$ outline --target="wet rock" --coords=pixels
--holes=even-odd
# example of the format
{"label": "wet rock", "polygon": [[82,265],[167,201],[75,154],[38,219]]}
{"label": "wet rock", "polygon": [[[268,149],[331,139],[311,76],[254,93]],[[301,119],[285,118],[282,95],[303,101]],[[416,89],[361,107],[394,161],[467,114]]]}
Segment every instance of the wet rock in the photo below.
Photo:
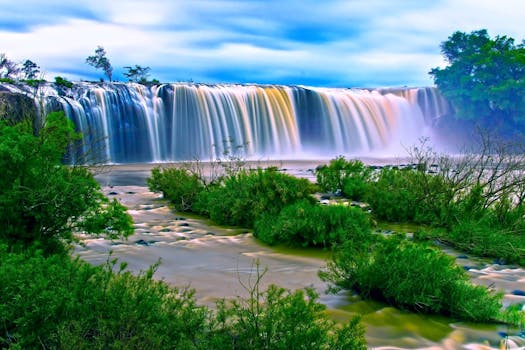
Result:
{"label": "wet rock", "polygon": [[503,338],[507,338],[508,337],[508,333],[502,331],[498,331],[500,332],[497,332],[499,336]]}
{"label": "wet rock", "polygon": [[109,195],[118,195],[118,193],[113,191],[112,191],[107,194]]}
{"label": "wet rock", "polygon": [[152,240],[148,241],[146,241],[142,239],[138,240],[134,243],[138,245],[149,246],[157,242],[157,241]]}
{"label": "wet rock", "polygon": [[493,262],[493,264],[500,265],[506,265],[507,263],[505,259],[499,258],[497,260],[496,258]]}
{"label": "wet rock", "polygon": [[466,255],[459,255],[458,254],[457,259],[468,259],[468,256]]}
{"label": "wet rock", "polygon": [[322,194],[320,197],[320,199],[324,200],[328,200],[332,197],[331,196],[330,194]]}
{"label": "wet rock", "polygon": [[131,195],[135,194],[136,193],[132,191],[128,191],[128,192],[125,193]]}
{"label": "wet rock", "polygon": [[463,266],[462,266],[465,271],[468,271],[476,267],[465,265]]}
{"label": "wet rock", "polygon": [[178,225],[182,227],[186,227],[190,226],[188,223],[184,222],[185,223],[181,223]]}
{"label": "wet rock", "polygon": [[173,231],[169,228],[164,228],[160,230],[158,231],[160,232],[169,232]]}
{"label": "wet rock", "polygon": [[525,296],[525,291],[523,290],[515,289],[517,290],[514,290],[510,293],[517,296]]}
{"label": "wet rock", "polygon": [[182,220],[186,220],[186,218],[182,217],[175,217],[174,220],[181,221]]}
{"label": "wet rock", "polygon": [[213,236],[217,235],[213,232],[207,232],[206,235]]}

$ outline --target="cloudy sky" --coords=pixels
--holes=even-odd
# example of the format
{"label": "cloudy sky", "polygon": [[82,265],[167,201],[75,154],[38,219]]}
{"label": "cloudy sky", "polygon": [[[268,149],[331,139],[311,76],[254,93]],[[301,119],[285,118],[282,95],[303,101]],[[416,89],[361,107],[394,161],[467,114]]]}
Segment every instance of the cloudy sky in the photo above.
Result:
{"label": "cloudy sky", "polygon": [[93,53],[98,44],[104,47],[115,70],[114,79],[123,80],[122,67],[138,64],[151,67],[151,77],[167,82],[190,80],[207,83],[261,83],[348,87],[401,86],[422,86],[433,85],[427,71],[443,64],[438,45],[456,30],[469,31],[486,28],[491,36],[508,35],[520,42],[525,36],[525,0],[243,0],[0,0],[0,51],[16,62],[29,58],[39,64],[49,81],[59,74],[73,80],[84,79],[97,80],[103,75],[85,63],[85,58]]}

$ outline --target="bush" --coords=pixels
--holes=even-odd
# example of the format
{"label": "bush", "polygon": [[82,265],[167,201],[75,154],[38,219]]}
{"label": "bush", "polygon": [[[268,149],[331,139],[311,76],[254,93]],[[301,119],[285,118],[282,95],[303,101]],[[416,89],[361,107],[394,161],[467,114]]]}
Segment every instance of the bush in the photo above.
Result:
{"label": "bush", "polygon": [[0,256],[0,299],[4,301],[0,307],[0,347],[30,349],[44,348],[83,349],[196,349],[195,342],[204,334],[208,312],[205,308],[196,306],[192,292],[168,287],[165,283],[152,280],[153,268],[136,277],[127,272],[112,273],[114,262],[102,267],[94,267],[77,259],[72,261],[69,256],[57,255],[46,258],[39,254],[8,254],[4,250]]}
{"label": "bush", "polygon": [[26,247],[36,244],[51,252],[64,249],[64,244],[73,241],[72,232],[82,232],[94,234],[104,233],[112,237],[127,236],[133,232],[131,217],[126,213],[126,209],[115,200],[111,201],[104,196],[97,182],[86,168],[74,166],[64,166],[61,162],[71,141],[78,139],[78,135],[74,133],[72,125],[61,111],[48,115],[42,129],[34,136],[32,124],[26,120],[11,126],[0,121],[0,166],[3,170],[0,180],[0,238],[8,241],[10,245]]}
{"label": "bush", "polygon": [[312,290],[291,292],[272,286],[265,291],[259,292],[258,287],[252,289],[249,299],[238,299],[232,302],[219,301],[217,312],[212,312],[205,307],[197,306],[192,291],[173,288],[161,281],[152,280],[155,266],[137,276],[123,271],[126,265],[116,266],[116,260],[110,261],[104,266],[96,267],[64,255],[56,255],[46,258],[38,252],[18,254],[7,252],[6,246],[0,246],[0,325],[0,348],[5,349],[175,349],[281,349],[296,348],[309,349],[314,343],[316,349],[365,349],[364,330],[356,318],[344,327],[337,325],[324,314],[324,307],[316,301],[318,297]]}
{"label": "bush", "polygon": [[224,344],[231,344],[231,348],[240,349],[271,349],[275,350],[300,349],[323,349],[327,350],[342,349],[367,349],[364,334],[364,329],[359,323],[359,318],[355,317],[348,324],[341,326],[329,320],[324,313],[325,307],[317,302],[318,296],[312,289],[300,290],[293,292],[271,285],[266,291],[260,292],[254,289],[249,300],[236,299],[229,305],[224,301],[218,304],[218,322],[222,335],[220,343],[222,347],[212,345],[212,348],[225,348]]}
{"label": "bush", "polygon": [[369,215],[358,208],[342,206],[343,205],[325,206],[313,204],[309,202],[302,201],[295,204],[285,207],[277,217],[272,214],[266,214],[257,221],[255,225],[254,236],[269,244],[284,244],[302,246],[316,246],[329,247],[350,240],[369,240],[371,235]]}
{"label": "bush", "polygon": [[380,173],[376,181],[371,184],[368,191],[365,196],[365,201],[369,204],[372,209],[373,214],[377,219],[393,222],[410,222],[415,220],[417,207],[421,204],[419,200],[418,188],[416,186],[416,172],[411,169],[403,169],[403,170],[387,168],[383,168]]}
{"label": "bush", "polygon": [[55,82],[54,82],[57,87],[73,88],[73,83],[65,78],[58,76],[55,77]]}
{"label": "bush", "polygon": [[244,169],[224,178],[223,183],[212,186],[206,191],[199,193],[197,200],[196,207],[200,213],[209,215],[212,220],[220,224],[236,225],[246,227],[253,227],[255,222],[262,214],[277,215],[283,207],[301,200],[315,201],[311,195],[313,191],[313,186],[308,180],[296,178],[292,176],[278,172],[276,168],[249,170]]}
{"label": "bush", "polygon": [[501,295],[488,290],[484,287],[472,285],[466,272],[454,263],[454,259],[435,248],[394,237],[380,240],[368,251],[350,242],[342,247],[329,265],[328,270],[322,273],[323,279],[330,281],[338,287],[355,290],[365,298],[372,298],[381,300],[402,308],[419,312],[444,314],[464,320],[480,322],[496,320],[501,306]]}
{"label": "bush", "polygon": [[339,191],[345,196],[358,201],[363,199],[366,192],[368,183],[371,175],[371,169],[367,167],[359,160],[347,160],[341,156],[332,160],[331,160],[329,164],[317,167],[316,172],[317,182],[321,191],[336,193]]}
{"label": "bush", "polygon": [[152,169],[151,177],[147,178],[147,183],[150,190],[154,192],[162,192],[164,198],[168,199],[174,206],[175,210],[180,211],[192,211],[194,203],[198,194],[205,188],[197,176],[197,175],[190,173],[187,169],[179,168],[161,168],[157,167]]}

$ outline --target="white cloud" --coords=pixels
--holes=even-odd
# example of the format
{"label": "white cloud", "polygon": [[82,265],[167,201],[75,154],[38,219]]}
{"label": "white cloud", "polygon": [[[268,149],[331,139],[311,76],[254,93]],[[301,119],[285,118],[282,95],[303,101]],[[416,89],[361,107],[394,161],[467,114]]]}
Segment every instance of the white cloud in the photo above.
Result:
{"label": "white cloud", "polygon": [[[435,2],[371,0],[367,1],[343,0],[322,2],[310,0],[267,1],[157,0],[148,2],[135,0],[65,2],[53,0],[45,2],[22,0],[16,2],[0,0],[3,10],[0,20],[10,25],[0,26],[1,45],[0,50],[15,60],[32,59],[48,72],[78,78],[94,76],[95,71],[83,62],[99,44],[104,46],[117,71],[123,66],[138,64],[152,67],[152,74],[166,80],[191,77],[204,81],[228,80],[227,72],[242,72],[246,80],[285,81],[302,84],[298,79],[318,80],[337,85],[362,84],[368,80],[374,84],[431,84],[427,72],[432,68],[443,64],[438,45],[456,30],[469,31],[486,27],[491,35],[507,34],[521,41],[525,36],[522,20],[525,16],[525,4],[520,0],[444,0]],[[53,13],[57,15],[57,21],[48,20]],[[209,75],[213,72],[226,72],[222,75]],[[237,74],[232,80],[244,79]]]}

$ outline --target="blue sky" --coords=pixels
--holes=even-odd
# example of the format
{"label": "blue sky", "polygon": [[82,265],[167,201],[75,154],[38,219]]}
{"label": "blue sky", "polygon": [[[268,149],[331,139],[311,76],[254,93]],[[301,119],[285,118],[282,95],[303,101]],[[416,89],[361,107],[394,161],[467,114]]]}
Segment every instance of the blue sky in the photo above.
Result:
{"label": "blue sky", "polygon": [[122,67],[138,64],[151,67],[151,76],[165,82],[192,80],[205,83],[260,83],[343,87],[424,86],[433,85],[428,73],[431,68],[444,65],[438,45],[456,30],[469,31],[486,28],[491,36],[508,35],[520,42],[525,36],[525,0],[519,0],[345,0],[101,0],[86,1],[48,0],[0,0],[0,51],[17,62],[29,58],[41,66],[48,81],[61,74],[71,80],[87,79],[97,80],[102,73],[85,64],[85,58],[93,53],[98,44],[104,47],[115,70],[114,79],[123,80]]}

